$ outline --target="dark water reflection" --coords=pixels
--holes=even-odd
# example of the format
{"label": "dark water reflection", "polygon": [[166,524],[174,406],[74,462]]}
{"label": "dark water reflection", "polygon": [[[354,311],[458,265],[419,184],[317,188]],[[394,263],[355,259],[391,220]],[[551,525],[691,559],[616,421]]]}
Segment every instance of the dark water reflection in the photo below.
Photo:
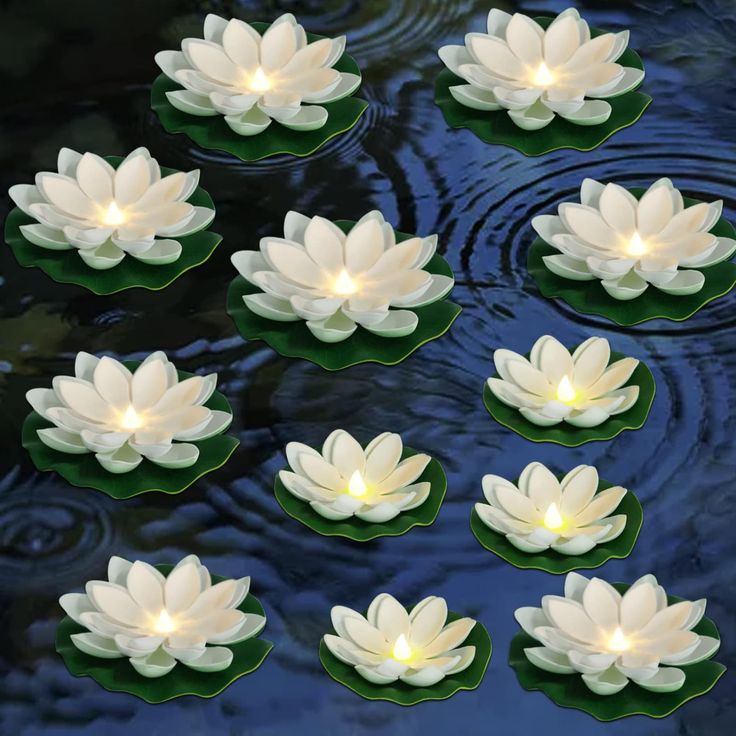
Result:
{"label": "dark water reflection", "polygon": [[[5,91],[0,119],[0,190],[53,166],[60,145],[118,154],[144,143],[168,167],[202,167],[202,180],[218,205],[217,228],[226,238],[213,260],[160,293],[132,291],[102,299],[17,266],[7,249],[0,251],[0,389],[4,427],[0,436],[0,674],[0,733],[5,734],[322,734],[401,734],[470,733],[658,736],[730,734],[736,721],[733,675],[728,674],[713,693],[660,722],[639,717],[605,725],[521,690],[504,660],[515,628],[512,611],[562,587],[558,577],[511,567],[480,549],[468,531],[468,516],[484,472],[513,476],[533,458],[565,470],[579,462],[596,463],[604,477],[635,489],[645,506],[645,526],[632,558],[605,565],[608,579],[630,579],[652,570],[676,594],[707,598],[725,640],[720,660],[735,665],[734,522],[736,356],[733,296],[719,300],[683,325],[660,321],[624,330],[540,298],[524,268],[532,218],[574,194],[585,175],[638,186],[667,174],[692,197],[724,198],[728,215],[736,220],[735,4],[730,0],[590,0],[580,5],[594,25],[628,28],[648,67],[647,88],[656,100],[640,122],[592,153],[560,152],[531,160],[510,149],[484,146],[467,131],[448,131],[432,101],[437,47],[482,26],[488,3],[469,0],[306,0],[302,2],[9,1],[0,5],[0,75]],[[334,375],[239,340],[223,307],[225,288],[233,273],[227,256],[277,229],[287,208],[352,219],[377,206],[403,230],[440,233],[442,248],[458,274],[457,300],[466,308],[450,334],[395,368],[360,366]],[[120,503],[36,473],[18,445],[26,391],[65,371],[79,349],[135,357],[162,347],[186,370],[216,370],[233,405],[242,446],[228,466],[177,498],[146,497]],[[261,20],[292,9],[313,32],[348,33],[350,51],[363,66],[369,111],[357,127],[306,161],[281,157],[249,166],[194,147],[182,136],[166,136],[148,109],[148,85],[155,75],[152,54],[197,31],[207,10]],[[69,675],[52,649],[60,594],[102,573],[111,553],[169,562],[192,550],[222,574],[250,574],[269,615],[268,635],[278,646],[262,668],[210,701],[188,698],[155,707]],[[495,639],[491,668],[478,691],[409,709],[361,700],[322,673],[315,651],[334,602],[363,607],[375,593],[388,588],[410,601],[435,592],[486,623]],[[268,489],[290,439],[316,443],[338,425],[366,438],[389,428],[441,459],[449,475],[448,498],[434,527],[364,546],[320,537],[284,517]],[[543,330],[571,344],[593,333],[609,337],[617,349],[647,360],[659,384],[653,411],[644,431],[575,449],[532,445],[490,421],[479,399],[495,346],[524,350]],[[565,8],[565,0],[517,3],[524,12],[543,13]]]}

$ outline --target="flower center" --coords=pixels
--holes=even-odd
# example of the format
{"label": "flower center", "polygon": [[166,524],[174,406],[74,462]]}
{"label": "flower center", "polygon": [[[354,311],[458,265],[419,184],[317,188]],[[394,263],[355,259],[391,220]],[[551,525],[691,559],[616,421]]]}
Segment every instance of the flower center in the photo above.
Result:
{"label": "flower center", "polygon": [[399,662],[405,662],[411,658],[413,654],[412,650],[404,634],[400,634],[395,642],[392,653],[392,657]]}
{"label": "flower center", "polygon": [[333,291],[336,295],[343,296],[348,296],[355,293],[358,289],[358,286],[345,269],[343,269],[338,276],[333,285]]}
{"label": "flower center", "polygon": [[136,412],[132,406],[129,406],[123,415],[119,418],[120,428],[127,430],[134,430],[140,428],[144,424],[142,417]]}
{"label": "flower center", "polygon": [[154,630],[159,633],[170,633],[176,630],[176,624],[167,611],[164,609],[160,612],[159,616],[154,625]]}
{"label": "flower center", "polygon": [[258,67],[255,73],[247,80],[247,85],[250,90],[254,92],[266,92],[272,88],[272,83],[261,67]]}
{"label": "flower center", "polygon": [[367,491],[367,487],[360,473],[357,469],[351,477],[348,486],[348,490],[349,494],[355,497],[361,497],[366,495]]}
{"label": "flower center", "polygon": [[546,528],[552,531],[556,531],[562,528],[564,524],[564,521],[556,504],[552,503],[548,508],[545,514],[543,523]]}
{"label": "flower center", "polygon": [[609,650],[616,652],[622,652],[628,650],[631,646],[620,627],[617,627],[609,639],[607,645]]}
{"label": "flower center", "polygon": [[545,87],[551,85],[556,81],[557,77],[548,67],[543,61],[536,70],[532,73],[531,80],[534,85],[540,87]]}
{"label": "flower center", "polygon": [[102,216],[102,222],[106,225],[115,226],[123,224],[127,218],[126,214],[119,208],[115,201],[112,201]]}
{"label": "flower center", "polygon": [[577,398],[577,394],[568,376],[566,374],[560,382],[558,386],[556,395],[558,400],[563,403],[571,403]]}
{"label": "flower center", "polygon": [[646,254],[649,249],[647,244],[641,237],[638,232],[635,232],[629,241],[626,247],[627,253],[633,256],[640,256]]}

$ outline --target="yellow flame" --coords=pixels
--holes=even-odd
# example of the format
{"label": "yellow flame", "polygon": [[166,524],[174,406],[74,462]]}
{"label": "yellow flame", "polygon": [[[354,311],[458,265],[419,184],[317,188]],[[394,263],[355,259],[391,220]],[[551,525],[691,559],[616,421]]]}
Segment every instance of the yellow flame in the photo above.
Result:
{"label": "yellow flame", "polygon": [[557,399],[564,403],[570,403],[576,399],[577,394],[568,376],[566,374],[560,382],[557,389]]}
{"label": "yellow flame", "polygon": [[121,428],[128,430],[134,430],[140,428],[143,424],[143,420],[136,412],[132,406],[129,406],[128,408],[121,418],[120,423]]}
{"label": "yellow flame", "polygon": [[261,67],[259,67],[249,81],[248,85],[251,90],[255,92],[264,92],[269,90],[273,87],[271,82]]}
{"label": "yellow flame", "polygon": [[361,497],[365,495],[367,491],[367,487],[360,473],[357,469],[351,477],[348,486],[348,490],[351,495],[357,497]]}
{"label": "yellow flame", "polygon": [[103,217],[103,223],[107,225],[115,226],[123,224],[127,219],[125,214],[118,206],[114,200],[109,205]]}
{"label": "yellow flame", "polygon": [[171,633],[176,629],[176,625],[174,621],[165,609],[160,612],[158,619],[154,625],[155,632],[163,633]]}
{"label": "yellow flame", "polygon": [[630,645],[621,628],[617,627],[608,642],[608,647],[611,651],[620,652],[629,649]]}
{"label": "yellow flame", "polygon": [[358,286],[345,269],[343,269],[338,276],[333,285],[333,292],[338,295],[343,296],[347,296],[353,294],[358,290]]}
{"label": "yellow flame", "polygon": [[532,81],[535,86],[544,87],[553,84],[556,80],[556,76],[547,66],[543,61],[533,74]]}
{"label": "yellow flame", "polygon": [[552,503],[547,510],[544,519],[544,526],[553,531],[560,529],[563,525],[564,521],[556,504]]}
{"label": "yellow flame", "polygon": [[404,634],[401,634],[397,639],[394,645],[392,655],[394,659],[403,662],[409,660],[412,656],[412,650]]}
{"label": "yellow flame", "polygon": [[640,256],[646,254],[648,251],[648,247],[645,241],[641,237],[637,231],[631,238],[628,244],[627,249],[628,254],[635,256]]}

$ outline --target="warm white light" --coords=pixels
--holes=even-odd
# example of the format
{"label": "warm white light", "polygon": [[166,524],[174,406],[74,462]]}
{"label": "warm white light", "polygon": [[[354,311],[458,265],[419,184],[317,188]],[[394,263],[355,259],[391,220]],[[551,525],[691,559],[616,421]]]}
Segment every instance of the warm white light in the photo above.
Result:
{"label": "warm white light", "polygon": [[647,244],[643,240],[637,231],[631,238],[627,246],[627,251],[630,255],[639,256],[644,255],[648,250]]}
{"label": "warm white light", "polygon": [[395,660],[402,661],[408,661],[412,656],[412,650],[404,634],[401,634],[397,639],[394,645],[392,655]]}
{"label": "warm white light", "polygon": [[351,477],[348,486],[348,490],[351,495],[356,497],[360,497],[365,495],[367,491],[367,487],[359,471],[357,469]]}
{"label": "warm white light", "polygon": [[608,642],[608,647],[610,651],[621,652],[629,649],[630,645],[621,628],[617,627]]}
{"label": "warm white light", "polygon": [[532,75],[532,81],[535,86],[543,87],[548,86],[554,83],[556,79],[556,77],[543,61]]}
{"label": "warm white light", "polygon": [[574,401],[577,394],[568,376],[564,376],[558,385],[557,394],[557,399],[564,403],[568,403]]}
{"label": "warm white light", "polygon": [[130,430],[134,430],[140,428],[143,424],[143,420],[136,412],[132,406],[129,406],[125,413],[123,415],[120,420],[120,425],[123,429]]}
{"label": "warm white light", "polygon": [[544,519],[544,526],[549,529],[554,531],[559,529],[563,526],[564,522],[556,503],[552,503],[547,510]]}
{"label": "warm white light", "polygon": [[262,68],[259,67],[249,81],[248,86],[253,92],[264,92],[269,90],[272,88],[272,84]]}
{"label": "warm white light", "polygon": [[103,223],[107,225],[115,226],[123,224],[126,220],[126,215],[118,206],[114,200],[109,205],[103,217]]}
{"label": "warm white light", "polygon": [[333,291],[336,295],[347,296],[356,292],[358,288],[356,284],[345,269],[343,269],[334,283],[333,287]]}
{"label": "warm white light", "polygon": [[165,609],[160,612],[160,614],[154,626],[155,631],[159,633],[172,633],[176,628],[176,624]]}

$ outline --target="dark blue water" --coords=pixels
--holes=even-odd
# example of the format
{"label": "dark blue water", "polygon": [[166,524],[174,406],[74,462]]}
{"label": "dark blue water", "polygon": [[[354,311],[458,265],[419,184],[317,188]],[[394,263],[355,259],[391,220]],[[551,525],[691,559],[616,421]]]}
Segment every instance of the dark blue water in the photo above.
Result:
{"label": "dark blue water", "polygon": [[[725,200],[727,216],[736,220],[736,4],[731,0],[589,0],[578,5],[592,24],[618,30],[628,27],[647,68],[646,90],[656,99],[641,121],[591,153],[562,151],[532,160],[508,148],[485,146],[468,131],[449,131],[432,100],[437,48],[483,26],[489,3],[469,0],[306,0],[298,2],[51,1],[7,0],[0,5],[0,191],[54,165],[60,146],[120,155],[144,143],[165,166],[202,169],[202,182],[219,206],[215,229],[226,238],[211,261],[158,294],[135,290],[104,298],[50,280],[38,271],[19,268],[6,247],[0,251],[0,734],[15,735],[230,734],[234,736],[471,734],[597,736],[721,736],[736,726],[735,676],[729,672],[713,691],[659,722],[639,716],[606,725],[521,689],[506,662],[515,608],[561,590],[561,577],[515,569],[479,547],[467,524],[485,472],[513,477],[529,462],[537,459],[564,471],[581,462],[596,464],[604,478],[635,490],[645,507],[644,527],[632,557],[602,567],[604,578],[628,581],[652,571],[674,595],[707,598],[724,640],[719,660],[736,666],[735,503],[736,294],[719,300],[682,325],[661,320],[625,330],[541,298],[525,269],[531,218],[572,197],[586,175],[640,187],[665,174],[691,197]],[[232,251],[256,247],[260,236],[278,232],[286,209],[352,220],[377,206],[404,232],[436,233],[459,281],[453,296],[465,310],[449,334],[396,367],[358,366],[335,375],[240,340],[223,308]],[[356,128],[306,160],[285,158],[250,165],[195,148],[185,137],[165,135],[148,107],[148,86],[157,73],[152,54],[198,32],[207,10],[263,21],[291,9],[314,33],[348,34],[348,50],[362,66],[370,109]],[[19,444],[25,391],[69,370],[80,349],[134,359],[162,347],[183,370],[216,370],[235,411],[235,430],[243,443],[227,466],[178,497],[147,495],[123,503],[70,486],[51,474],[37,474]],[[266,634],[277,646],[262,668],[209,701],[190,697],[155,706],[71,676],[53,650],[59,595],[102,575],[111,554],[164,563],[194,551],[219,575],[250,575],[269,616]],[[450,476],[447,499],[434,526],[364,545],[320,537],[282,514],[269,489],[289,440],[318,444],[335,427],[345,427],[365,440],[386,429],[400,432],[408,444],[438,456]],[[480,618],[492,634],[495,648],[488,673],[478,690],[408,709],[366,701],[330,680],[318,662],[317,647],[336,602],[360,609],[384,589],[411,603],[431,593],[446,596],[452,608]],[[575,449],[529,443],[490,420],[480,400],[493,349],[502,345],[523,352],[545,331],[572,345],[593,334],[606,336],[616,350],[644,359],[655,373],[659,392],[645,429]],[[498,4],[536,15],[565,9],[566,0]]]}

